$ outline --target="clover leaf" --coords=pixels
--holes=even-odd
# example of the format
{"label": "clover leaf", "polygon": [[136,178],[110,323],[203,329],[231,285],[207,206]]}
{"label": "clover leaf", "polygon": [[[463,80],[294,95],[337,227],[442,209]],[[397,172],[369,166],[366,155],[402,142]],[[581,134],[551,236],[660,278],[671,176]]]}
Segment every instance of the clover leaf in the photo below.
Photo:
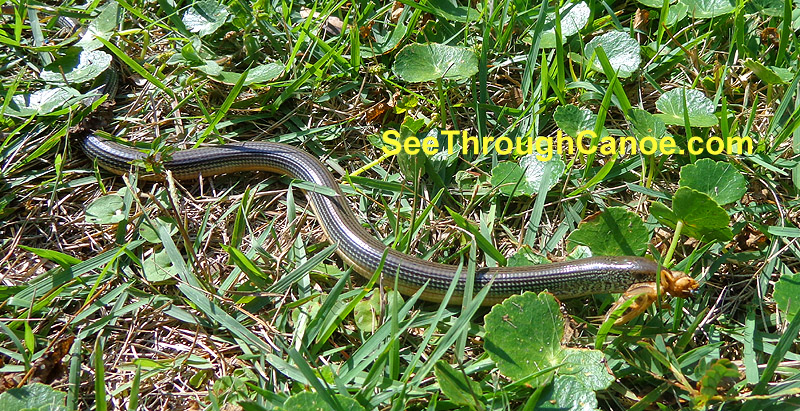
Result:
{"label": "clover leaf", "polygon": [[485,348],[490,357],[496,362],[501,373],[515,381],[524,380],[530,385],[541,386],[553,380],[555,391],[570,394],[541,398],[538,406],[570,408],[578,401],[593,409],[598,406],[594,391],[607,388],[614,379],[604,365],[602,351],[562,347],[561,342],[564,331],[564,320],[556,300],[551,294],[527,292],[507,299],[501,304],[495,305],[485,319]]}

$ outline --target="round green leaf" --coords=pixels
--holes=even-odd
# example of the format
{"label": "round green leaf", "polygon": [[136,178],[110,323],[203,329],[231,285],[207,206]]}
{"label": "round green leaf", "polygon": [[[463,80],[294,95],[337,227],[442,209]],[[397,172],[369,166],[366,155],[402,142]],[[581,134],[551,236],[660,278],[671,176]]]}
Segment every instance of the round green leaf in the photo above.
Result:
{"label": "round green leaf", "polygon": [[[794,78],[794,73],[791,69],[784,67],[773,66],[769,66],[769,69],[777,75],[781,80],[781,84],[787,84],[791,83]],[[800,23],[800,9],[795,10],[798,17],[798,23]],[[797,28],[800,29],[800,27]]]}
{"label": "round green leaf", "polygon": [[551,410],[590,411],[594,411],[600,408],[595,394],[592,390],[588,390],[585,385],[581,382],[580,377],[572,376],[565,376],[554,381],[552,389],[546,392],[538,401],[535,409],[540,410]]}
{"label": "round green leaf", "polygon": [[[364,299],[358,302],[354,308],[354,317],[356,326],[365,333],[373,333],[381,325],[379,319],[381,311],[381,299],[377,293],[369,299]],[[399,305],[403,305],[403,299],[400,293],[395,290],[387,290],[385,300],[390,306],[384,310],[391,310],[391,306],[395,300]]]}
{"label": "round green leaf", "polygon": [[729,226],[730,219],[727,213],[708,195],[687,187],[680,187],[673,197],[673,210],[658,202],[652,204],[650,210],[652,215],[661,223],[674,229],[678,220],[682,220],[684,224],[682,233],[693,238],[707,242],[714,241],[729,241],[733,236]]}
{"label": "round green leaf", "polygon": [[525,180],[534,193],[538,193],[543,178],[547,174],[549,183],[547,190],[555,186],[566,168],[565,164],[557,154],[553,154],[551,159],[547,161],[540,160],[538,154],[531,154],[523,156],[519,160],[519,165],[523,170]]}
{"label": "round green leaf", "polygon": [[665,24],[669,27],[674,26],[678,22],[682,20],[686,17],[688,10],[688,6],[680,2],[670,6],[667,17],[665,20]]}
{"label": "round green leaf", "polygon": [[186,28],[202,37],[211,34],[225,23],[230,13],[226,6],[215,1],[211,0],[204,0],[196,3],[184,13],[182,20]]}
{"label": "round green leaf", "polygon": [[307,321],[314,318],[318,313],[322,305],[322,303],[317,299],[312,299],[292,309],[291,314],[291,318],[292,324],[296,327],[300,327],[299,323],[301,320],[301,318]]}
{"label": "round green leaf", "polygon": [[114,31],[118,28],[123,17],[122,13],[119,13],[119,7],[117,1],[110,1],[105,5],[97,8],[101,10],[101,13],[91,20],[85,32],[77,44],[80,47],[85,50],[95,50],[105,46],[95,38],[100,37],[106,40],[110,39]]}
{"label": "round green leaf", "polygon": [[[590,13],[590,8],[582,1],[578,3],[567,3],[560,8],[561,28],[562,43],[566,42],[567,37],[571,36],[577,33],[587,24]],[[555,13],[548,13],[541,34],[540,47],[545,48],[549,48],[556,47],[555,24]]]}
{"label": "round green leaf", "polygon": [[605,365],[603,353],[599,350],[576,348],[567,348],[562,351],[563,365],[557,372],[560,377],[576,377],[582,385],[591,390],[600,390],[608,388],[613,380],[613,376],[608,371]]}
{"label": "round green leaf", "polygon": [[142,264],[142,268],[146,280],[152,283],[160,283],[173,278],[178,274],[178,270],[172,263],[166,251],[162,250],[151,255],[144,260]]}
{"label": "round green leaf", "polygon": [[590,248],[582,245],[577,245],[567,256],[567,260],[571,260],[569,261],[585,258],[592,257],[593,255]]}
{"label": "round green leaf", "polygon": [[506,195],[533,195],[534,193],[524,180],[522,168],[519,165],[510,161],[500,163],[492,170],[491,183],[493,187],[499,188],[500,192]]}
{"label": "round green leaf", "polygon": [[687,187],[680,187],[672,198],[672,207],[676,215],[688,225],[698,228],[711,229],[727,228],[731,220],[727,212],[709,196],[694,189]]}
{"label": "round green leaf", "polygon": [[[675,125],[684,125],[684,107],[688,108],[687,109],[690,127],[710,127],[716,125],[718,121],[717,117],[714,115],[715,109],[713,102],[706,97],[701,91],[694,89],[677,88],[666,92],[656,101],[656,106],[663,114],[656,115],[666,124]],[[684,105],[683,96],[685,92],[685,107]]]}
{"label": "round green leaf", "polygon": [[56,411],[67,410],[66,403],[66,393],[54,390],[51,386],[39,383],[34,383],[18,388],[12,388],[0,394],[0,410],[17,410]]}
{"label": "round green leaf", "polygon": [[688,187],[680,187],[673,197],[673,208],[676,215],[688,225],[701,229],[713,229],[728,228],[730,222],[730,218],[726,211],[723,209],[712,199],[708,195]]}
{"label": "round green leaf", "polygon": [[700,159],[694,164],[687,165],[681,168],[680,175],[680,186],[688,187],[704,193],[708,195],[720,205],[732,203],[742,198],[746,191],[746,183],[745,179],[739,171],[729,163],[725,162],[719,162],[709,159]]}
{"label": "round green leaf", "polygon": [[[242,85],[247,86],[254,84],[263,84],[272,81],[283,73],[284,65],[276,63],[271,63],[267,64],[261,65],[252,68],[247,72],[247,76]],[[233,85],[237,83],[242,74],[222,71],[218,78],[223,83]]]}
{"label": "round green leaf", "polygon": [[656,139],[659,139],[666,136],[666,126],[663,121],[647,111],[639,109],[631,109],[627,116],[631,126],[634,136],[641,140],[646,137],[652,137]]}
{"label": "round green leaf", "polygon": [[42,115],[50,113],[60,108],[69,102],[71,99],[81,95],[78,91],[69,87],[62,87],[58,88],[38,90],[31,94],[23,94],[13,96],[5,112],[8,115],[19,117],[29,117],[36,114]]}
{"label": "round green leaf", "polygon": [[[586,59],[591,58],[596,48],[601,47],[608,58],[611,66],[617,72],[619,77],[629,77],[633,72],[637,70],[641,62],[640,49],[639,43],[628,34],[620,31],[612,31],[594,38],[584,47],[584,55]],[[592,61],[592,67],[599,72],[604,72],[599,60],[596,56]]]}
{"label": "round green leaf", "polygon": [[679,0],[688,7],[688,16],[695,18],[710,18],[727,14],[735,10],[734,4],[729,0]]}
{"label": "round green leaf", "polygon": [[40,77],[43,81],[54,84],[65,84],[65,79],[67,84],[83,83],[95,79],[109,67],[112,59],[111,55],[101,50],[97,50],[81,51],[77,49],[57,59],[45,67],[40,74]]}
{"label": "round green leaf", "polygon": [[124,207],[123,197],[115,194],[110,194],[99,198],[92,202],[87,208],[85,213],[87,222],[97,224],[116,224],[126,218],[126,215],[123,213]]}
{"label": "round green leaf", "polygon": [[778,307],[786,316],[787,320],[791,322],[800,310],[800,273],[792,273],[790,274],[783,274],[776,283],[774,288],[773,297]]}
{"label": "round green leaf", "polygon": [[212,60],[205,60],[200,64],[193,66],[198,70],[204,73],[209,76],[214,77],[220,76],[223,72],[222,68],[216,61]]}
{"label": "round green leaf", "polygon": [[[564,329],[564,319],[560,311],[558,301],[550,294],[545,292],[538,294],[527,292],[507,299],[501,304],[495,305],[485,319],[486,338],[484,347],[489,355],[497,364],[501,372],[513,380],[526,379],[527,383],[536,386],[546,384],[555,373],[556,383],[563,377],[579,377],[586,390],[606,389],[614,379],[606,370],[601,352],[593,350],[565,348],[560,345]],[[555,370],[543,373],[527,380],[530,376],[552,367],[559,367]]]}
{"label": "round green leaf", "polygon": [[456,80],[468,78],[478,72],[478,60],[473,50],[469,48],[450,46],[434,43],[426,44],[410,44],[403,48],[397,55],[392,69],[395,74],[407,82],[422,82],[431,81],[443,78]]}
{"label": "round green leaf", "polygon": [[162,243],[159,235],[159,227],[163,226],[167,228],[166,231],[173,235],[178,232],[177,226],[172,218],[166,217],[159,217],[151,221],[155,224],[155,227],[148,221],[143,222],[139,229],[140,235],[147,241],[156,244]]}
{"label": "round green leaf", "polygon": [[581,222],[578,228],[569,235],[568,239],[572,242],[589,247],[594,255],[627,255],[642,256],[646,251],[651,235],[638,215],[620,207],[610,207],[602,212],[594,214]]}
{"label": "round green leaf", "polygon": [[553,382],[552,389],[547,391],[539,400],[535,408],[545,410],[580,410],[593,411],[598,409],[598,402],[594,391],[605,389],[613,382],[613,376],[607,372],[602,351],[572,348],[567,348],[563,350],[565,360]]}
{"label": "round green leaf", "polygon": [[[325,401],[322,395],[316,392],[301,392],[288,398],[283,405],[284,410],[326,411],[332,409],[330,405]],[[340,394],[336,394],[332,396],[338,402],[339,410],[346,411],[363,411],[366,409],[355,400],[344,396]]]}
{"label": "round green leaf", "polygon": [[491,183],[493,187],[499,188],[500,192],[506,195],[510,195],[519,196],[524,195],[531,196],[537,194],[541,185],[542,180],[546,174],[549,182],[548,190],[557,184],[559,179],[566,167],[564,163],[557,154],[553,154],[553,157],[548,161],[541,161],[536,153],[520,157],[519,164],[512,162],[501,162],[492,170]]}
{"label": "round green leaf", "polygon": [[584,108],[580,108],[574,105],[570,104],[557,107],[554,112],[553,117],[556,123],[562,132],[574,138],[581,132],[588,130],[593,130],[597,121],[597,116],[589,110]]}
{"label": "round green leaf", "polygon": [[[558,303],[551,294],[526,292],[522,295],[516,295],[507,299],[501,304],[495,305],[485,319],[486,338],[484,347],[491,358],[496,362],[501,373],[514,380],[519,380],[544,369],[561,364],[561,347],[560,342],[563,334],[564,322]],[[552,371],[532,379],[530,384],[535,386],[547,383],[553,373]]]}
{"label": "round green leaf", "polygon": [[667,206],[660,202],[654,202],[650,208],[650,213],[662,224],[670,227],[674,229],[678,220],[677,215]]}
{"label": "round green leaf", "polygon": [[378,323],[379,309],[373,301],[374,300],[379,300],[376,298],[366,300],[362,300],[357,303],[354,308],[354,318],[356,326],[361,330],[368,333],[372,333],[377,329],[380,324]]}
{"label": "round green leaf", "polygon": [[546,264],[550,262],[546,257],[537,254],[527,245],[526,244],[507,260],[507,267],[528,266],[533,265]]}

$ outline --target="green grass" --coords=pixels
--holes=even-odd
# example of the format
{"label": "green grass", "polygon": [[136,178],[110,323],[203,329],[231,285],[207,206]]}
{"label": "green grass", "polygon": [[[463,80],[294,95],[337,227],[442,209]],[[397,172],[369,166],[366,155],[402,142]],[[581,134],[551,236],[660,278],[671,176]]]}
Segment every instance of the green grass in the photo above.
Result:
{"label": "green grass", "polygon": [[[0,385],[5,389],[40,381],[65,394],[68,409],[219,409],[237,401],[247,410],[302,407],[316,401],[324,408],[410,409],[533,409],[582,395],[600,409],[794,408],[800,387],[797,305],[798,213],[800,118],[798,105],[800,8],[792,1],[737,2],[716,17],[667,19],[685,4],[587,1],[588,21],[562,43],[545,44],[543,16],[559,7],[510,0],[453,5],[446,1],[388,3],[350,2],[287,3],[222,0],[221,24],[204,28],[186,18],[199,6],[207,17],[215,3],[103,1],[84,6],[4,5],[0,49],[2,131],[0,145]],[[301,147],[322,159],[338,178],[360,220],[377,237],[401,251],[433,261],[462,265],[466,276],[482,265],[527,264],[596,252],[614,239],[577,243],[571,233],[590,226],[594,214],[617,206],[637,218],[650,240],[632,244],[670,267],[687,272],[702,284],[695,297],[655,306],[626,326],[612,327],[601,320],[618,296],[600,295],[562,302],[568,319],[563,346],[598,349],[614,378],[606,387],[571,391],[560,363],[523,378],[509,378],[492,350],[479,288],[460,307],[431,304],[385,292],[392,282],[358,277],[334,254],[301,191],[309,185],[267,173],[249,173],[183,182],[150,183],[97,170],[81,151],[76,137],[95,127],[149,151],[237,141],[278,141]],[[392,128],[405,137],[438,129],[463,130],[479,138],[552,136],[574,123],[601,136],[635,135],[633,109],[667,116],[657,98],[673,88],[697,89],[710,101],[716,125],[699,127],[686,93],[665,130],[684,149],[691,138],[746,136],[754,140],[754,154],[621,155],[563,154],[558,162],[540,163],[545,177],[524,181],[517,154],[384,155],[381,133]],[[20,96],[64,86],[39,75],[47,64],[73,51],[79,36],[60,29],[51,15],[69,16],[103,34],[95,47],[113,57],[122,79],[113,105],[72,96],[59,104],[50,97],[39,111],[18,112]],[[444,43],[476,58],[470,66],[448,66],[431,81],[409,82],[398,74],[403,48],[414,43]],[[742,177],[747,191],[727,203],[686,175],[707,158],[729,168],[718,187]],[[639,44],[640,65],[629,75],[617,71],[619,51],[606,47],[584,56],[585,45],[610,31],[622,31]],[[701,201],[730,219],[712,233],[711,217],[687,209]],[[570,103],[587,116],[556,121]],[[560,11],[555,31],[569,33],[568,12]],[[91,80],[69,85],[80,92],[91,90]],[[101,197],[114,215],[96,208]],[[560,324],[558,312],[541,323]],[[578,373],[577,380],[589,387],[590,377]]]}

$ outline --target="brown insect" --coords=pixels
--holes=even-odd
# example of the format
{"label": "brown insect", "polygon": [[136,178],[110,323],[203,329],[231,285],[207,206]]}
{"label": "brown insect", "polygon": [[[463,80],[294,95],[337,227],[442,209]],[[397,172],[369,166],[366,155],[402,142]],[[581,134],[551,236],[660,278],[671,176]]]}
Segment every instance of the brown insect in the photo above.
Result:
{"label": "brown insect", "polygon": [[776,48],[780,46],[780,34],[777,28],[772,27],[768,27],[763,29],[760,35],[761,43],[768,46],[771,45]]}
{"label": "brown insect", "polygon": [[649,22],[650,14],[649,10],[645,9],[637,9],[633,21],[633,29],[638,30],[645,31]]}
{"label": "brown insect", "polygon": [[365,39],[371,36],[372,34],[372,27],[374,23],[374,20],[369,20],[365,25],[359,26],[359,35],[361,39]]}
{"label": "brown insect", "polygon": [[382,117],[391,106],[385,102],[380,102],[368,108],[366,112],[366,121],[370,123],[379,123]]}

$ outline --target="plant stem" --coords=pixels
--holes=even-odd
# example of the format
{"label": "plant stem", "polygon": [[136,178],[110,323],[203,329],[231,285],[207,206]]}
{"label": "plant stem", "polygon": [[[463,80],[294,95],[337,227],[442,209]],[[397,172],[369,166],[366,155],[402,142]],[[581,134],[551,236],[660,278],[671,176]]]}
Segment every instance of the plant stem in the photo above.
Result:
{"label": "plant stem", "polygon": [[671,267],[672,265],[671,263],[674,252],[676,248],[681,235],[681,232],[684,224],[682,220],[678,220],[672,240],[670,246],[664,259],[664,263],[665,267]]}

